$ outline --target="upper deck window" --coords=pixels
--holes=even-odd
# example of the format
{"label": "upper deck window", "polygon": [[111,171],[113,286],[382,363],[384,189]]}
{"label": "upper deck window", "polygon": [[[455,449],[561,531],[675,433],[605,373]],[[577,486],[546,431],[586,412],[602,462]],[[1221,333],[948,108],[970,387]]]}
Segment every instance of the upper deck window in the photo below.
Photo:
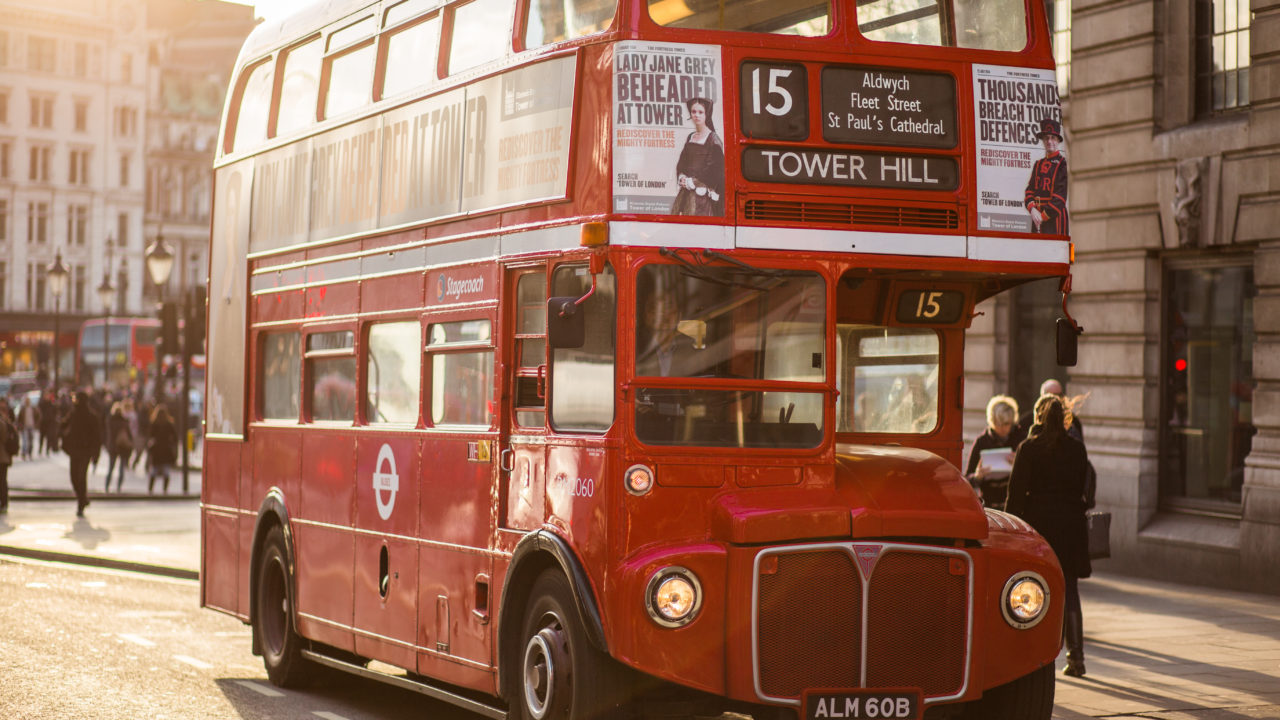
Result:
{"label": "upper deck window", "polygon": [[285,51],[280,62],[282,68],[280,98],[275,135],[287,134],[307,127],[315,122],[321,60],[321,40],[317,37]]}
{"label": "upper deck window", "polygon": [[437,78],[436,68],[440,27],[440,15],[436,13],[418,21],[386,32],[383,37],[386,56],[383,86],[380,97],[389,97],[430,83]]}
{"label": "upper deck window", "polygon": [[659,25],[671,27],[768,33],[816,37],[826,35],[830,29],[830,5],[829,1],[814,2],[810,0],[792,3],[766,3],[759,0],[647,0],[650,18]]}
{"label": "upper deck window", "polygon": [[1022,0],[857,0],[858,30],[867,38],[875,41],[1009,51],[1021,51],[1027,43],[1025,6]]}
{"label": "upper deck window", "polygon": [[530,48],[573,39],[603,31],[608,28],[616,12],[617,0],[529,0],[529,14],[524,36],[525,46]]}
{"label": "upper deck window", "polygon": [[452,28],[448,67],[448,73],[454,74],[505,56],[510,46],[510,32],[513,3],[509,0],[475,0],[455,6],[452,11]]}
{"label": "upper deck window", "polygon": [[273,87],[273,64],[268,57],[242,72],[228,122],[227,132],[230,143],[224,142],[223,152],[242,151],[265,142]]}
{"label": "upper deck window", "polygon": [[366,105],[371,101],[370,91],[376,54],[372,38],[377,25],[372,17],[331,33],[328,42],[329,55],[325,60],[324,118],[331,118]]}

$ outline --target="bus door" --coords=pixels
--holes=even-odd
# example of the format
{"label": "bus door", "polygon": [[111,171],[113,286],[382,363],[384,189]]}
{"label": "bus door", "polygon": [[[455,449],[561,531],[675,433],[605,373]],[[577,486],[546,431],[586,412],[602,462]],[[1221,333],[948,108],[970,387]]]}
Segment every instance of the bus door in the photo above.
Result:
{"label": "bus door", "polygon": [[545,265],[509,268],[503,289],[507,294],[504,348],[506,372],[499,459],[499,484],[502,501],[498,516],[501,527],[512,530],[531,531],[540,528],[545,516],[545,439],[547,370],[546,349],[546,316],[547,286]]}
{"label": "bus door", "polygon": [[[495,530],[491,511],[494,496],[495,386],[495,357],[494,332],[497,318],[493,303],[437,309],[425,315],[424,375],[427,383],[419,469],[418,672],[456,684],[473,685],[486,676],[491,662],[490,581],[493,570],[489,547]],[[448,287],[493,288],[494,279],[475,267],[444,271],[440,285]]]}

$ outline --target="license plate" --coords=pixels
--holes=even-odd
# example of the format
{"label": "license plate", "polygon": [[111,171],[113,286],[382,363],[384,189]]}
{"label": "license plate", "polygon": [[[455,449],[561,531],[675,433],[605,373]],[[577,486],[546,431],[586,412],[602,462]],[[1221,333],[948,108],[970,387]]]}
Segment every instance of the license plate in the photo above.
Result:
{"label": "license plate", "polygon": [[853,720],[920,720],[922,713],[922,693],[916,689],[859,689],[838,691],[809,691],[804,694],[804,720],[828,720],[832,719]]}

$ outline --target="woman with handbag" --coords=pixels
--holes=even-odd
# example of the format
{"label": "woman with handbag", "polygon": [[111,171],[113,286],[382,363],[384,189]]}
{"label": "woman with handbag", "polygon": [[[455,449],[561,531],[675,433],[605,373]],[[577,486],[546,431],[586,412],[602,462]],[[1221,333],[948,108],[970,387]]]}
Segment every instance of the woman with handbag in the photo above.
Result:
{"label": "woman with handbag", "polygon": [[1058,557],[1065,579],[1064,639],[1068,650],[1064,674],[1079,678],[1085,674],[1083,647],[1083,622],[1077,580],[1091,576],[1091,565],[1087,542],[1085,486],[1089,463],[1084,445],[1068,433],[1064,405],[1056,395],[1044,394],[1037,400],[1034,410],[1035,421],[1028,438],[1017,448],[1010,478],[1006,511],[1024,519],[1045,538]]}
{"label": "woman with handbag", "polygon": [[163,478],[163,490],[167,494],[169,482],[169,472],[177,457],[177,447],[178,435],[168,410],[164,404],[160,403],[155,406],[150,419],[149,448],[148,493],[152,493],[156,478]]}
{"label": "woman with handbag", "polygon": [[130,429],[123,402],[117,402],[113,404],[108,422],[108,437],[111,441],[108,446],[109,464],[105,482],[105,491],[109,492],[114,468],[119,465],[119,474],[117,484],[117,492],[121,491],[126,467],[134,448],[134,439]]}

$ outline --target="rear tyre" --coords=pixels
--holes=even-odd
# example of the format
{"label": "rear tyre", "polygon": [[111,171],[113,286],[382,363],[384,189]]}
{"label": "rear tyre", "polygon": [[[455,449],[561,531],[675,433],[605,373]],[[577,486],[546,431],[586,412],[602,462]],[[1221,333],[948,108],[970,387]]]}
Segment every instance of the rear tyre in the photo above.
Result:
{"label": "rear tyre", "polygon": [[513,661],[515,673],[509,702],[512,720],[612,720],[629,716],[623,709],[622,669],[612,658],[593,647],[587,638],[568,580],[560,572],[546,571],[535,581],[523,624],[517,654]]}
{"label": "rear tyre", "polygon": [[1051,663],[1021,678],[987,691],[980,700],[970,704],[964,716],[973,720],[1051,720],[1055,691],[1055,680],[1054,665]]}
{"label": "rear tyre", "polygon": [[255,604],[257,628],[265,668],[272,683],[281,687],[297,687],[305,684],[314,666],[301,656],[303,641],[294,631],[291,589],[292,584],[287,553],[282,529],[277,525],[269,531],[265,539],[257,578]]}

